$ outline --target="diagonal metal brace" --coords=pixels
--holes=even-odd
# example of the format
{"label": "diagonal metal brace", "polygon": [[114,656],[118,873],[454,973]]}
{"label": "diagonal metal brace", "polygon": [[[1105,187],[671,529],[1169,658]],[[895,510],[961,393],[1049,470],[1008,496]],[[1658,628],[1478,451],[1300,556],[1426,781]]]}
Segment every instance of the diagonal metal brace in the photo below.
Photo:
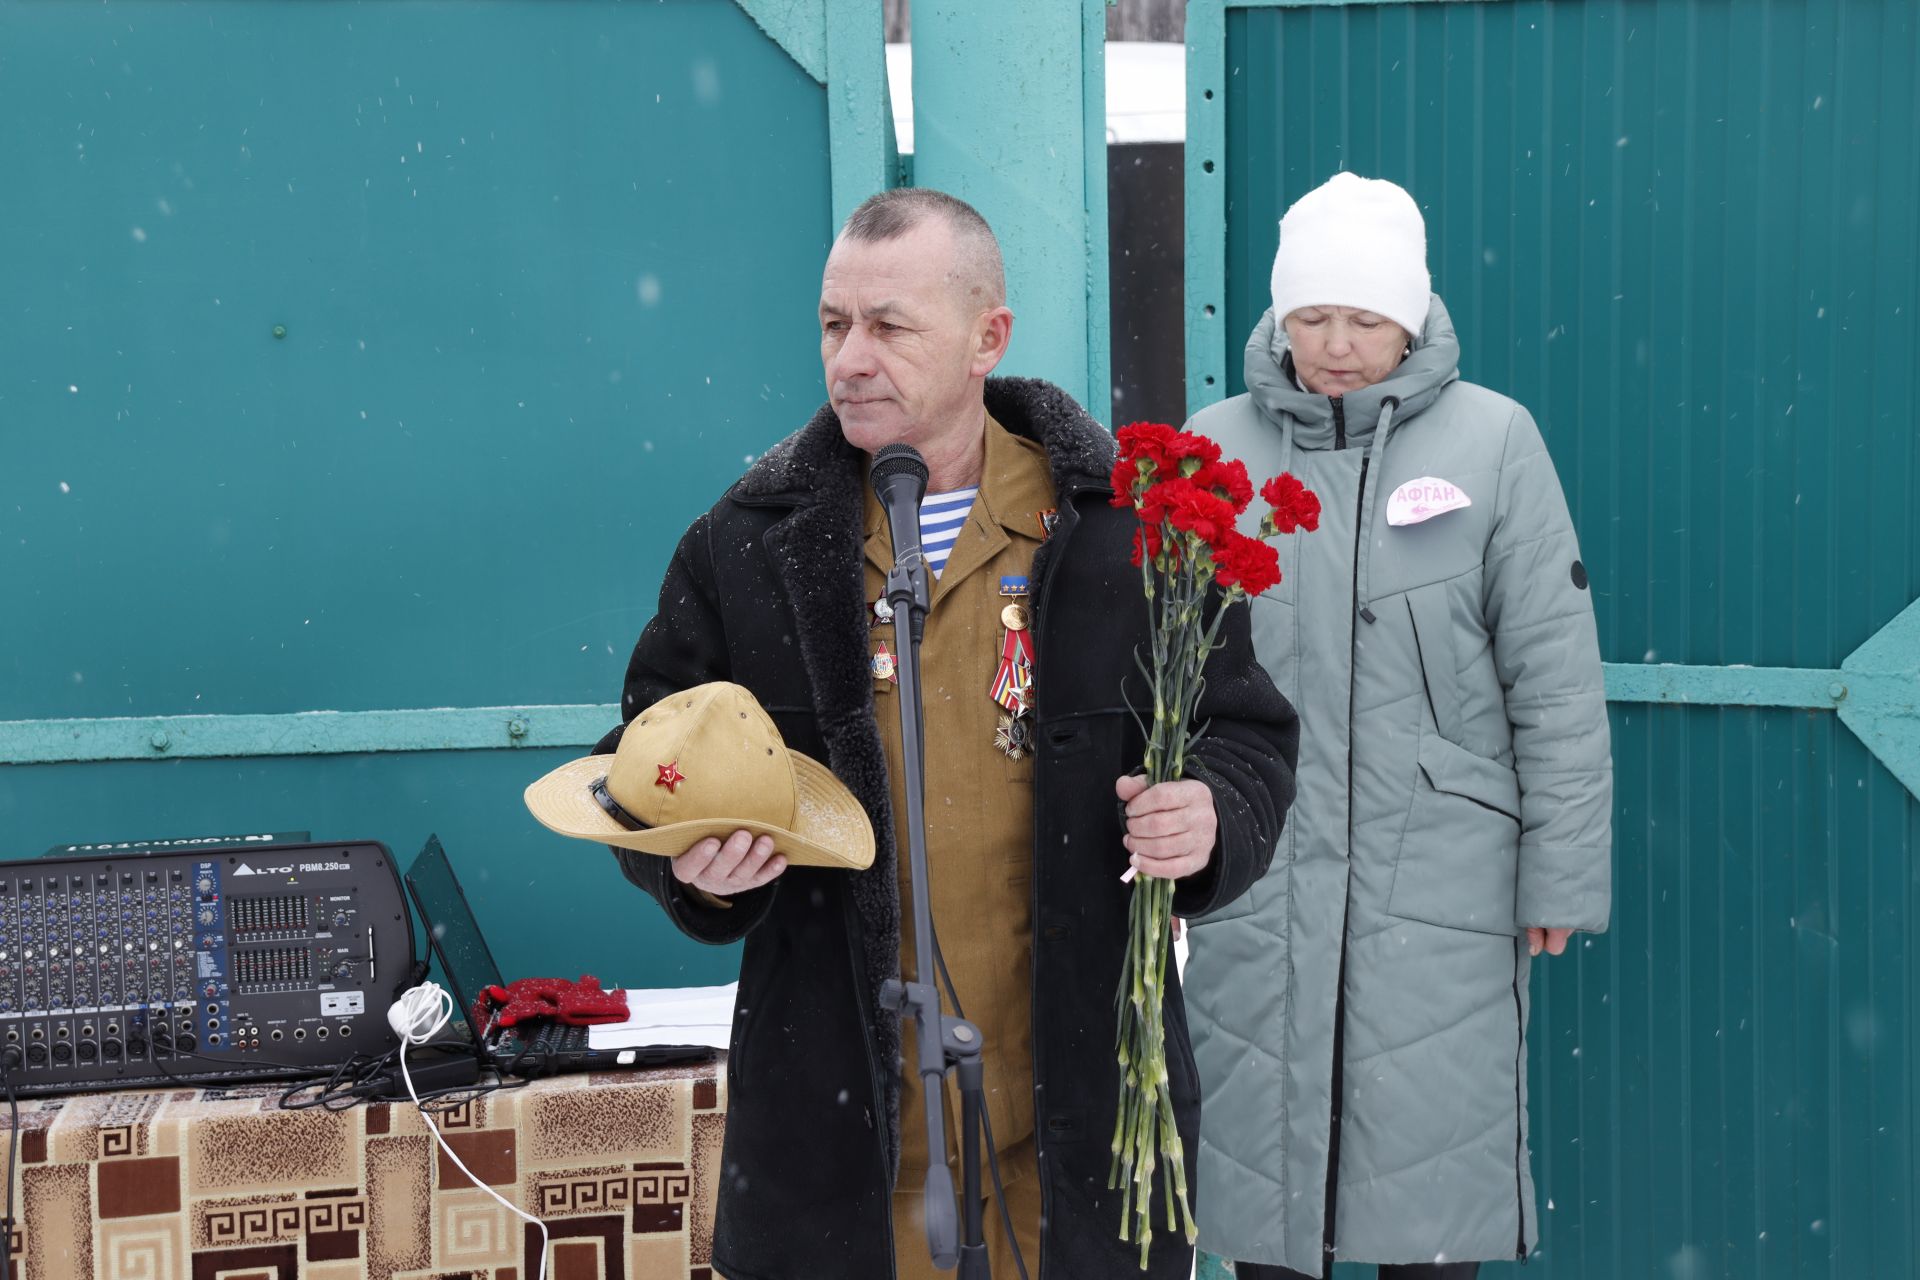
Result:
{"label": "diagonal metal brace", "polygon": [[1707,706],[1772,707],[1836,711],[1843,722],[1911,793],[1920,797],[1920,601],[1914,602],[1846,658],[1839,669],[1620,664],[1605,665],[1608,701]]}

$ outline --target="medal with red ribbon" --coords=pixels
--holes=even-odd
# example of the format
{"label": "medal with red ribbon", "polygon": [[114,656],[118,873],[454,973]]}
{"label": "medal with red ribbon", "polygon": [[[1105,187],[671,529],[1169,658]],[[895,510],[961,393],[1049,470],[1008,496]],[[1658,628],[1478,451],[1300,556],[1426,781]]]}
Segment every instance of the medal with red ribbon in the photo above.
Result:
{"label": "medal with red ribbon", "polygon": [[1020,760],[1031,751],[1032,732],[1033,674],[1035,653],[1028,609],[1024,603],[1027,592],[1027,580],[1023,577],[1008,576],[1001,579],[1001,595],[1014,597],[1001,611],[1001,620],[1005,631],[1002,650],[989,691],[991,699],[1006,712],[998,718],[994,744],[1012,760]]}
{"label": "medal with red ribbon", "polygon": [[[1031,635],[1023,619],[1019,627],[1007,627],[1001,656],[990,691],[992,699],[1014,716],[1026,715],[1031,706],[1033,651]],[[1019,606],[1007,606],[1011,610]]]}

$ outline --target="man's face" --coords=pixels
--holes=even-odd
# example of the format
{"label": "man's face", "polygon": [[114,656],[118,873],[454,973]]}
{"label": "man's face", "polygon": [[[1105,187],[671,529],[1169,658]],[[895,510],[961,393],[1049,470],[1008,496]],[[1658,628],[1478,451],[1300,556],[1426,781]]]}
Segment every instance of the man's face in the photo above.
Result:
{"label": "man's face", "polygon": [[942,219],[928,218],[899,237],[881,242],[837,240],[824,270],[819,313],[823,367],[828,396],[848,442],[870,453],[894,442],[921,447],[947,430],[966,428],[971,381],[990,372],[1004,350],[1004,338],[995,341],[989,319],[996,312],[992,299],[974,295],[957,277],[953,233]]}

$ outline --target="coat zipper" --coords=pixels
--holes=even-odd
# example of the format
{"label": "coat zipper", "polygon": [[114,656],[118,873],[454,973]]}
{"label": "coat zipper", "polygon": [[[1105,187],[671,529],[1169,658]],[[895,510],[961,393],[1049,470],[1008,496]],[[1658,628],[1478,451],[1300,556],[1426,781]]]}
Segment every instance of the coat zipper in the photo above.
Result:
{"label": "coat zipper", "polygon": [[[1342,923],[1335,1009],[1336,1019],[1344,1022],[1344,975],[1348,925],[1350,916],[1353,839],[1354,723],[1358,625],[1359,585],[1358,555],[1365,513],[1365,492],[1371,458],[1363,454],[1356,497],[1356,527],[1350,608],[1349,691],[1347,762],[1347,874],[1343,889]],[[1320,1273],[1325,1274],[1334,1261],[1335,1227],[1334,1203],[1331,1194],[1323,1204],[1323,1265]],[[1337,1185],[1338,1144],[1333,1132],[1332,1114],[1340,1099],[1330,1098],[1329,1118],[1330,1138],[1328,1185],[1330,1190]],[[1329,1080],[1341,1080],[1341,1027],[1335,1025],[1334,1054]],[[1332,399],[1335,416],[1337,448],[1345,448],[1344,417],[1340,399]]]}
{"label": "coat zipper", "polygon": [[1332,407],[1335,433],[1335,450],[1342,450],[1346,449],[1346,427],[1345,423],[1343,399],[1339,397],[1333,397],[1329,399]]}
{"label": "coat zipper", "polygon": [[1520,1088],[1521,1072],[1524,1068],[1524,1021],[1519,984],[1519,941],[1515,940],[1515,974],[1513,989],[1516,1014],[1516,1074],[1515,1078],[1516,1126],[1516,1145],[1515,1164],[1518,1235],[1516,1247],[1516,1260],[1523,1264],[1530,1260],[1525,1238],[1525,1223],[1526,1201],[1522,1180],[1522,1162],[1525,1157],[1522,1125],[1523,1121],[1522,1101]]}

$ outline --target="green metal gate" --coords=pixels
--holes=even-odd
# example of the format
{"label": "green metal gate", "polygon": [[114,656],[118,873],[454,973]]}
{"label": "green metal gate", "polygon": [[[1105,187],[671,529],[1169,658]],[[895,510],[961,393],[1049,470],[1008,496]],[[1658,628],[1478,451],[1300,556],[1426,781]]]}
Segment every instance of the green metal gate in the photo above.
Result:
{"label": "green metal gate", "polygon": [[727,980],[738,958],[682,939],[619,885],[605,856],[536,827],[520,790],[614,724],[619,677],[678,534],[760,451],[808,417],[822,396],[811,336],[820,270],[837,216],[892,179],[878,0],[507,3],[116,3],[0,2],[0,779],[0,857],[33,856],[58,843],[310,828],[319,839],[382,838],[408,859],[432,830],[441,834],[509,973],[560,967],[654,986]]}
{"label": "green metal gate", "polygon": [[1554,1277],[1912,1277],[1920,1254],[1916,1196],[1917,805],[1920,597],[1920,162],[1920,15],[1913,0],[1454,0],[1388,4],[1258,0],[1195,0],[1189,9],[1188,348],[1192,407],[1241,391],[1240,349],[1263,308],[1279,218],[1291,201],[1341,168],[1402,182],[1426,211],[1435,279],[1460,328],[1464,376],[1514,395],[1537,413],[1568,490],[1593,576],[1613,710],[1617,773],[1616,908],[1611,932],[1540,968],[1533,1033],[1534,1152],[1545,1241],[1535,1267]]}

